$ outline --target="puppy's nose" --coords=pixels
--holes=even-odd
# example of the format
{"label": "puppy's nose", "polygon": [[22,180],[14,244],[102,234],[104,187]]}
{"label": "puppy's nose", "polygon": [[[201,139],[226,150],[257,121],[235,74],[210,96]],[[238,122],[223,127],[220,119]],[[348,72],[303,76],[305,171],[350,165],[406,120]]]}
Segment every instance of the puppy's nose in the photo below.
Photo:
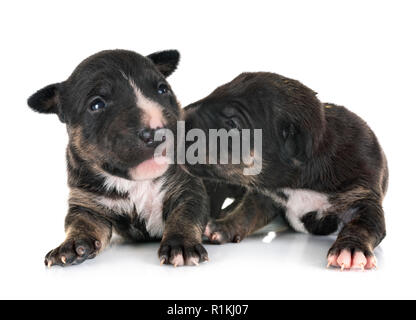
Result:
{"label": "puppy's nose", "polygon": [[153,145],[154,141],[154,129],[150,128],[144,128],[139,131],[139,137],[146,145],[150,147]]}
{"label": "puppy's nose", "polygon": [[156,147],[164,141],[165,141],[165,137],[162,138],[162,141],[155,141],[154,139],[155,135],[155,131],[161,129],[161,128],[154,129],[152,128],[144,128],[139,131],[139,138],[149,147]]}

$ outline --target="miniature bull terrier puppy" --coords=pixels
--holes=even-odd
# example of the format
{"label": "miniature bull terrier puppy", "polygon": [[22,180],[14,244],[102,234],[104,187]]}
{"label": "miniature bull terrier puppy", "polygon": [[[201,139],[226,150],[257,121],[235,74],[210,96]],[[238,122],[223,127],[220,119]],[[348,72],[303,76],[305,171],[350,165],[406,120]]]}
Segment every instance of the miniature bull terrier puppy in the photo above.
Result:
{"label": "miniature bull terrier puppy", "polygon": [[67,159],[68,183],[70,190],[68,212],[65,221],[66,240],[46,255],[45,264],[49,267],[53,265],[67,266],[81,263],[87,259],[93,258],[108,245],[113,234],[117,233],[126,239],[134,241],[161,239],[159,257],[161,264],[184,265],[195,265],[209,258],[202,244],[202,235],[208,218],[209,202],[202,180],[189,176],[178,165],[170,165],[162,159],[153,158],[155,149],[161,142],[154,140],[155,132],[161,129],[169,129],[174,132],[182,111],[172,90],[166,79],[176,68],[179,60],[179,53],[175,50],[159,52],[145,56],[127,50],[108,50],[92,55],[79,64],[67,80],[44,87],[28,98],[28,105],[37,112],[56,114],[66,126],[69,137],[66,155]]}
{"label": "miniature bull terrier puppy", "polygon": [[[353,268],[370,269],[376,266],[374,248],[385,238],[386,230],[382,202],[387,190],[388,180],[388,171],[386,158],[374,133],[362,119],[344,107],[319,101],[316,93],[299,82],[273,73],[259,72],[255,73],[243,73],[230,82],[219,87],[209,95],[187,107],[186,120],[188,129],[200,129],[208,135],[209,130],[262,130],[262,151],[259,155],[255,149],[251,149],[252,160],[261,163],[261,171],[254,175],[247,175],[243,173],[249,166],[244,160],[239,163],[194,164],[186,163],[185,169],[195,176],[245,186],[250,190],[230,214],[209,224],[205,233],[214,242],[238,241],[266,224],[278,214],[283,214],[295,231],[321,235],[328,235],[339,231],[338,236],[328,253],[328,264],[343,269]],[[228,152],[231,159],[231,147]],[[264,195],[259,197],[256,192]]]}

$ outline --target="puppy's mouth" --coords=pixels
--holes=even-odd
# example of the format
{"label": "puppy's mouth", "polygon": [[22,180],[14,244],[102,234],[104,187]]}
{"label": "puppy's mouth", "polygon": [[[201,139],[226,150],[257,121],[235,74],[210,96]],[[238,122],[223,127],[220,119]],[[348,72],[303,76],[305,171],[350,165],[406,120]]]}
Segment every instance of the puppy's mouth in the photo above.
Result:
{"label": "puppy's mouth", "polygon": [[150,146],[141,152],[142,160],[141,162],[128,169],[128,174],[131,179],[136,181],[153,179],[159,177],[165,173],[169,166],[172,162],[170,157],[167,156],[168,151],[167,150],[172,142],[162,138],[162,142]]}
{"label": "puppy's mouth", "polygon": [[157,157],[153,157],[149,159],[142,162],[134,167],[129,169],[129,174],[132,180],[145,180],[154,179],[164,174],[168,168],[170,163],[168,158],[164,156],[159,156]]}
{"label": "puppy's mouth", "polygon": [[132,167],[128,171],[129,175],[132,180],[146,180],[153,179],[159,177],[165,173],[172,162],[170,157],[168,157],[167,152],[167,146],[165,143],[160,150],[153,150],[147,159]]}

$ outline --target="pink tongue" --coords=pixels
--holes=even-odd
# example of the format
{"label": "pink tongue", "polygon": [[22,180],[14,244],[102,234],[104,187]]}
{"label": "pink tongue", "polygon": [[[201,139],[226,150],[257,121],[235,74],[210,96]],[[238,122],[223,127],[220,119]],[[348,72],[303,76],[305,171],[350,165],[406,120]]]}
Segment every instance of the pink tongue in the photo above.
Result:
{"label": "pink tongue", "polygon": [[137,166],[131,169],[130,170],[130,174],[133,180],[146,180],[155,178],[160,176],[167,170],[168,166],[168,162],[167,158],[160,157],[156,159],[152,158],[141,163]]}

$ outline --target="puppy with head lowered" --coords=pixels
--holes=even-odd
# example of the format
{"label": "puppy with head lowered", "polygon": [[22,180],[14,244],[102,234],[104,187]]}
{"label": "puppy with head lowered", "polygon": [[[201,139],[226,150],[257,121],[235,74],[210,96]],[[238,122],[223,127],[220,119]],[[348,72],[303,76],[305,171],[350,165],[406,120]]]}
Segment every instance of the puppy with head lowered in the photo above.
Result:
{"label": "puppy with head lowered", "polygon": [[94,257],[108,245],[114,232],[129,240],[139,240],[162,239],[159,251],[159,257],[162,264],[185,265],[195,265],[208,259],[207,253],[201,243],[208,214],[208,201],[202,181],[189,176],[178,165],[168,165],[163,158],[154,159],[154,149],[162,143],[153,139],[156,131],[167,128],[175,132],[177,121],[181,114],[181,109],[166,79],[176,69],[180,55],[176,50],[157,52],[146,57],[131,51],[119,50],[110,50],[100,52],[86,59],[77,67],[66,81],[50,85],[33,94],[28,100],[29,107],[41,113],[54,113],[66,124],[69,137],[67,152],[68,184],[70,188],[69,207],[65,222],[66,240],[46,255],[45,264],[63,266],[77,264]]}
{"label": "puppy with head lowered", "polygon": [[256,175],[245,175],[243,170],[249,167],[243,160],[238,164],[185,164],[186,170],[197,176],[245,186],[254,192],[248,193],[229,215],[208,224],[206,234],[215,242],[239,241],[252,232],[268,223],[274,216],[281,212],[296,231],[324,235],[339,232],[336,240],[328,252],[328,265],[349,268],[371,269],[377,265],[373,249],[382,241],[386,233],[382,201],[387,189],[388,177],[387,161],[375,135],[363,120],[342,106],[320,102],[314,92],[297,81],[272,73],[243,73],[232,81],[218,88],[207,97],[187,107],[186,120],[188,128],[198,128],[208,133],[209,129],[248,129],[252,132],[256,129],[262,129],[262,151],[260,155],[252,148],[251,156],[262,164],[260,173]]}

